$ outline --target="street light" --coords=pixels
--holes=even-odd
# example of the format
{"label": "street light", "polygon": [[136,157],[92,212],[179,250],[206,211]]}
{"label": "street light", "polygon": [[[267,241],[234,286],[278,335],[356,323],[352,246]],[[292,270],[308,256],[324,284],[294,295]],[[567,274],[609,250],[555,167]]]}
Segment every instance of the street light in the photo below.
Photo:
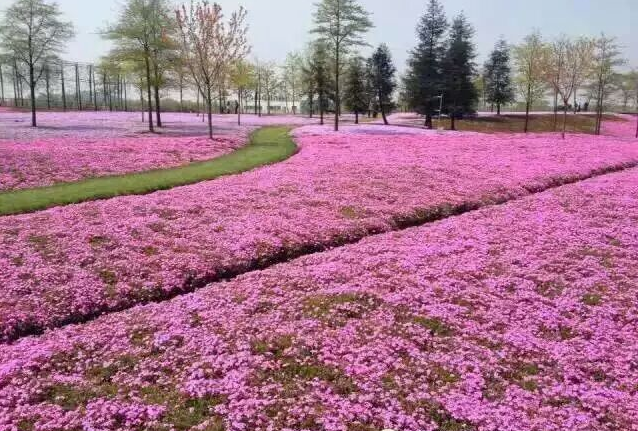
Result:
{"label": "street light", "polygon": [[439,99],[440,103],[439,109],[438,112],[438,125],[437,129],[440,129],[441,125],[441,118],[443,99],[443,94],[442,94],[438,96],[435,96],[435,99]]}

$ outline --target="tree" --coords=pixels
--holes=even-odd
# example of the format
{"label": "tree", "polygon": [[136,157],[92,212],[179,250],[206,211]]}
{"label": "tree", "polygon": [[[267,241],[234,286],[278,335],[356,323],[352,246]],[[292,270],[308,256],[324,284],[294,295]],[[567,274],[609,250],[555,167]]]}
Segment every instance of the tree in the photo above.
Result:
{"label": "tree", "polygon": [[359,124],[359,114],[367,110],[370,103],[366,86],[366,69],[361,57],[356,56],[351,58],[348,64],[345,77],[344,96],[344,101],[346,108],[355,113],[355,124]]}
{"label": "tree", "polygon": [[238,120],[238,125],[241,125],[241,117],[242,103],[246,96],[247,91],[252,85],[254,81],[254,69],[252,65],[246,61],[242,60],[238,60],[233,66],[231,74],[230,80],[237,92],[238,102],[237,110]]}
{"label": "tree", "polygon": [[435,110],[439,108],[438,97],[441,93],[443,88],[441,67],[445,53],[444,36],[448,26],[442,5],[436,0],[430,0],[426,13],[422,17],[417,27],[418,45],[412,52],[408,61],[408,69],[405,79],[405,85],[410,108],[425,116],[425,126],[432,129],[432,117]]}
{"label": "tree", "polygon": [[567,110],[571,96],[575,93],[586,77],[588,72],[591,68],[591,63],[593,56],[593,45],[591,41],[585,38],[581,38],[575,41],[566,39],[561,43],[563,51],[560,69],[556,75],[562,78],[553,84],[557,93],[560,95],[563,105],[563,117],[562,138],[565,138]]}
{"label": "tree", "polygon": [[529,114],[532,104],[544,94],[543,56],[545,55],[545,48],[541,37],[538,32],[534,32],[524,38],[524,42],[514,48],[514,56],[517,72],[517,82],[519,90],[524,100],[526,109],[524,131],[526,134],[529,129]]}
{"label": "tree", "polygon": [[216,2],[211,5],[205,0],[195,4],[192,0],[189,9],[184,5],[176,11],[177,21],[180,32],[184,58],[199,92],[203,97],[206,104],[208,116],[209,138],[213,139],[212,115],[213,93],[216,86],[221,86],[231,65],[245,57],[249,52],[246,35],[247,31],[245,24],[246,11],[242,7],[237,11],[233,13],[226,24],[220,7]]}
{"label": "tree", "polygon": [[384,124],[388,125],[386,113],[392,106],[392,95],[397,86],[395,77],[396,69],[392,62],[391,54],[387,45],[381,44],[371,56],[371,79],[374,90],[374,95],[375,99],[383,118]]}
{"label": "tree", "polygon": [[473,28],[467,21],[464,15],[460,14],[454,20],[450,30],[448,48],[443,63],[443,81],[445,85],[443,102],[450,116],[451,122],[451,130],[455,130],[455,119],[474,111],[474,107],[478,99],[478,94],[473,82],[475,71],[474,59],[476,55],[472,39],[474,32]]}
{"label": "tree", "polygon": [[508,45],[504,39],[500,39],[496,44],[487,61],[484,66],[484,82],[485,100],[491,104],[496,105],[497,115],[501,115],[501,106],[510,103],[514,101],[514,92],[511,79],[510,54]]}
{"label": "tree", "polygon": [[293,115],[296,115],[297,109],[296,101],[300,93],[301,86],[302,58],[299,53],[294,52],[288,54],[284,66],[284,80],[287,92],[291,95],[292,107]]}
{"label": "tree", "polygon": [[[109,26],[104,33],[105,38],[114,42],[116,46],[108,57],[122,61],[140,61],[144,66],[144,71],[147,94],[146,100],[149,116],[149,131],[154,132],[153,118],[152,85],[156,83],[152,72],[155,47],[153,46],[155,39],[152,34],[159,29],[153,20],[157,15],[154,10],[157,6],[157,0],[128,0],[121,11],[117,23]],[[102,82],[106,86],[106,78]]]}
{"label": "tree", "polygon": [[261,91],[265,94],[266,100],[266,111],[267,115],[271,115],[271,102],[276,92],[279,88],[280,82],[278,81],[274,63],[268,62],[260,65],[261,87]]}
{"label": "tree", "polygon": [[13,54],[15,62],[28,70],[28,84],[30,89],[31,111],[31,123],[33,127],[37,127],[36,108],[36,87],[46,70],[46,59],[61,52],[66,42],[74,36],[72,23],[61,21],[61,13],[56,3],[48,3],[44,0],[17,0],[6,10],[3,23],[0,27],[0,45],[3,50]]}
{"label": "tree", "polygon": [[599,135],[601,131],[605,99],[610,92],[616,67],[625,63],[620,57],[621,53],[615,38],[608,37],[603,34],[598,38],[594,39],[593,44],[593,55],[592,66],[595,84],[597,105],[596,118],[595,134]]}
{"label": "tree", "polygon": [[366,45],[361,36],[374,26],[369,18],[369,13],[354,0],[323,0],[317,6],[317,10],[314,15],[315,28],[311,31],[318,34],[332,52],[333,59],[335,112],[334,125],[335,131],[339,130],[339,117],[341,104],[340,93],[340,79],[343,59],[351,46]]}
{"label": "tree", "polygon": [[614,78],[614,82],[616,88],[620,94],[622,102],[623,110],[627,111],[630,102],[634,97],[637,90],[636,87],[636,81],[638,81],[638,70],[633,70],[626,73],[618,73]]}
{"label": "tree", "polygon": [[324,125],[324,113],[327,108],[329,95],[332,91],[332,84],[329,72],[328,59],[328,50],[324,42],[318,41],[313,44],[305,73],[311,83],[311,89],[312,93],[317,95],[320,117],[320,124]]}
{"label": "tree", "polygon": [[553,91],[554,97],[553,107],[554,115],[554,120],[553,127],[555,131],[558,124],[558,109],[559,87],[564,77],[565,69],[565,63],[567,47],[569,40],[565,35],[562,35],[553,42],[545,46],[543,51],[544,55],[539,59],[542,63],[541,67],[545,81]]}

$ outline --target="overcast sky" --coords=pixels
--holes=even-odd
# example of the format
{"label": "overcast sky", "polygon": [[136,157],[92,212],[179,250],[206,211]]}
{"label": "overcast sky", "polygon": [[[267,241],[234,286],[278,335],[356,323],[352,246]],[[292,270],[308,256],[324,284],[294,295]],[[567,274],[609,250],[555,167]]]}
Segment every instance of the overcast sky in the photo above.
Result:
{"label": "overcast sky", "polygon": [[[442,0],[446,13],[450,18],[463,10],[476,30],[476,41],[480,64],[501,34],[511,43],[518,43],[524,35],[537,28],[549,39],[563,33],[575,36],[605,33],[617,37],[631,65],[638,67],[638,0]],[[222,0],[218,1],[227,13],[241,5],[249,10],[250,39],[253,49],[253,54],[264,60],[282,61],[287,52],[302,49],[309,39],[315,0]],[[360,0],[361,4],[371,13],[375,27],[366,38],[373,46],[385,41],[390,47],[398,67],[403,69],[409,51],[415,44],[415,27],[427,4],[427,0]],[[116,19],[122,0],[57,0],[67,19],[74,23],[77,35],[69,47],[65,57],[69,61],[93,62],[108,51],[109,45],[100,38],[98,30]],[[0,10],[6,8],[13,0],[0,0]]]}

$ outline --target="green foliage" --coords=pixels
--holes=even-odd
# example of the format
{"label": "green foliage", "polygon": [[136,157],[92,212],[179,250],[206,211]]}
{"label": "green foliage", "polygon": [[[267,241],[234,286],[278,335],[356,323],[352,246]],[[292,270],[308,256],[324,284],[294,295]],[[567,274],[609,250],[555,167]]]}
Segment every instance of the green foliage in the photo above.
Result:
{"label": "green foliage", "polygon": [[335,90],[334,94],[335,108],[335,131],[339,126],[339,113],[341,106],[340,87],[340,78],[342,66],[342,59],[351,47],[365,44],[362,37],[373,25],[366,10],[354,0],[322,0],[317,6],[317,10],[314,15],[315,26],[311,32],[318,34],[321,41],[327,44],[332,53]]}
{"label": "green foliage", "polygon": [[383,116],[384,123],[388,124],[386,117],[386,113],[392,108],[392,95],[397,85],[395,79],[396,69],[392,62],[392,58],[389,48],[386,44],[381,44],[372,55],[370,61],[370,78],[376,104],[379,108]]}
{"label": "green foliage", "polygon": [[511,73],[509,47],[504,39],[500,39],[496,44],[494,49],[491,53],[484,67],[484,78],[486,101],[497,106],[497,112],[500,116],[500,111],[501,105],[511,103],[514,99],[514,92],[511,79]]}
{"label": "green foliage", "polygon": [[478,98],[477,92],[473,82],[475,71],[474,59],[476,55],[472,39],[475,32],[462,13],[454,19],[450,30],[448,48],[443,62],[444,86],[444,107],[452,119],[451,130],[455,129],[455,118],[461,118],[465,114],[474,112],[474,107]]}
{"label": "green foliage", "polygon": [[369,109],[370,100],[368,96],[368,92],[366,86],[366,70],[363,61],[360,57],[354,57],[350,59],[346,73],[344,95],[344,103],[347,109],[354,112],[357,116],[357,124],[358,122],[358,114],[364,112]]}

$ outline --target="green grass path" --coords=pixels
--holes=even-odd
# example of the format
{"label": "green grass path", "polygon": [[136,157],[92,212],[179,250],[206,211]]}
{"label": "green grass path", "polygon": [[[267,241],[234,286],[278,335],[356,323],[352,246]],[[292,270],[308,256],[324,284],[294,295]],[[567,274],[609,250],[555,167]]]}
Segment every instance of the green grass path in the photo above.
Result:
{"label": "green grass path", "polygon": [[120,175],[94,178],[68,183],[62,183],[47,187],[11,191],[0,193],[0,215],[22,214],[59,206],[126,195],[138,195],[214,179],[221,176],[241,173],[258,167],[282,161],[293,155],[297,149],[289,134],[290,127],[265,127],[256,131],[251,135],[249,144],[229,154],[208,161],[195,163],[180,167]]}

